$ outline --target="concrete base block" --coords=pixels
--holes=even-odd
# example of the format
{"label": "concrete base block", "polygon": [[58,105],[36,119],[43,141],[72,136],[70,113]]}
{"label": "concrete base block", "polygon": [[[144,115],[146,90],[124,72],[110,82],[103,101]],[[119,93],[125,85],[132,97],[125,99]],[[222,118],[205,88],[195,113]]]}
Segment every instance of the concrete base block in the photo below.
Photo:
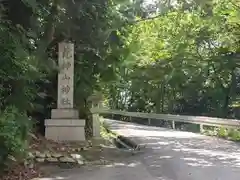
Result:
{"label": "concrete base block", "polygon": [[77,110],[73,109],[52,109],[51,114],[51,118],[54,119],[78,119],[79,117],[79,112]]}
{"label": "concrete base block", "polygon": [[85,141],[85,128],[84,130],[85,124],[85,120],[79,119],[46,119],[45,122],[45,137],[50,140],[57,141]]}

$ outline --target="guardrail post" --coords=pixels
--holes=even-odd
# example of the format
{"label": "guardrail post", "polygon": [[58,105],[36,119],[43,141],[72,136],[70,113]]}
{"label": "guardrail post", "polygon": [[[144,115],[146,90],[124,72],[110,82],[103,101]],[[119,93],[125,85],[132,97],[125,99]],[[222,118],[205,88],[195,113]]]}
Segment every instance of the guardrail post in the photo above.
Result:
{"label": "guardrail post", "polygon": [[151,125],[151,120],[152,119],[148,118],[148,125]]}
{"label": "guardrail post", "polygon": [[132,122],[132,118],[133,117],[129,116],[129,121]]}
{"label": "guardrail post", "polygon": [[175,129],[175,121],[172,121],[172,129]]}

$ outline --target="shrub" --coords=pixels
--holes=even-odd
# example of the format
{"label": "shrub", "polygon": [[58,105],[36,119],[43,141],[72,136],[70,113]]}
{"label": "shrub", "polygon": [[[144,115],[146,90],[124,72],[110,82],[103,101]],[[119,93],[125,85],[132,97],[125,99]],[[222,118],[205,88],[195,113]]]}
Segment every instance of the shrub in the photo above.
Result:
{"label": "shrub", "polygon": [[240,141],[240,133],[239,129],[230,129],[228,133],[229,138],[234,141]]}
{"label": "shrub", "polygon": [[31,122],[30,120],[25,113],[20,112],[17,108],[13,107],[7,107],[4,111],[0,112],[0,165],[1,169],[7,165],[8,165],[9,160],[9,156],[10,157],[18,158],[23,156],[27,147],[27,141],[26,141],[31,128]]}
{"label": "shrub", "polygon": [[228,139],[234,141],[240,141],[240,129],[233,128],[229,128],[219,127],[221,128],[215,127],[212,127],[208,128],[208,129],[204,131],[204,134],[212,136],[219,136],[217,137]]}
{"label": "shrub", "polygon": [[218,131],[218,134],[217,134],[219,137],[224,138],[228,137],[228,132],[226,128],[220,127]]}

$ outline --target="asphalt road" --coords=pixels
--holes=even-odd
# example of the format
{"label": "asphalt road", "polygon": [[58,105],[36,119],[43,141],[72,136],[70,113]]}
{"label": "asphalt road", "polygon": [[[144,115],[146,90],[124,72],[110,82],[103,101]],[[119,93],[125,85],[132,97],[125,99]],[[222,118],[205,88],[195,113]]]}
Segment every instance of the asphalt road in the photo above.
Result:
{"label": "asphalt road", "polygon": [[205,136],[193,133],[176,131],[157,127],[146,126],[107,120],[107,122],[114,131],[134,139],[138,142],[146,145],[145,151],[128,158],[122,162],[100,167],[94,167],[91,169],[72,170],[51,178],[40,180],[55,180],[59,179],[68,180],[228,180],[240,180],[240,145],[236,143],[215,138]]}

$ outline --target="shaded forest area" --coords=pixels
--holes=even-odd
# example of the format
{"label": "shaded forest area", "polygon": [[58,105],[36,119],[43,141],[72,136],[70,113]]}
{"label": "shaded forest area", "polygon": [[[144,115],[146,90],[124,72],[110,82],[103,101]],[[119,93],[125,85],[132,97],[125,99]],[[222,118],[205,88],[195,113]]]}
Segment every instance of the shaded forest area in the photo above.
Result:
{"label": "shaded forest area", "polygon": [[111,108],[133,111],[166,113],[239,118],[240,91],[240,3],[236,0],[169,0],[165,1],[123,0],[93,0],[89,1],[77,0],[1,0],[0,5],[0,47],[1,54],[0,61],[0,111],[0,166],[4,168],[12,157],[23,157],[28,144],[29,135],[33,133],[44,133],[44,119],[49,117],[51,109],[56,107],[57,87],[57,44],[64,40],[72,41],[75,45],[75,106],[80,112],[81,118],[86,118],[90,122],[87,98],[96,91],[101,91],[104,96],[104,103]]}

